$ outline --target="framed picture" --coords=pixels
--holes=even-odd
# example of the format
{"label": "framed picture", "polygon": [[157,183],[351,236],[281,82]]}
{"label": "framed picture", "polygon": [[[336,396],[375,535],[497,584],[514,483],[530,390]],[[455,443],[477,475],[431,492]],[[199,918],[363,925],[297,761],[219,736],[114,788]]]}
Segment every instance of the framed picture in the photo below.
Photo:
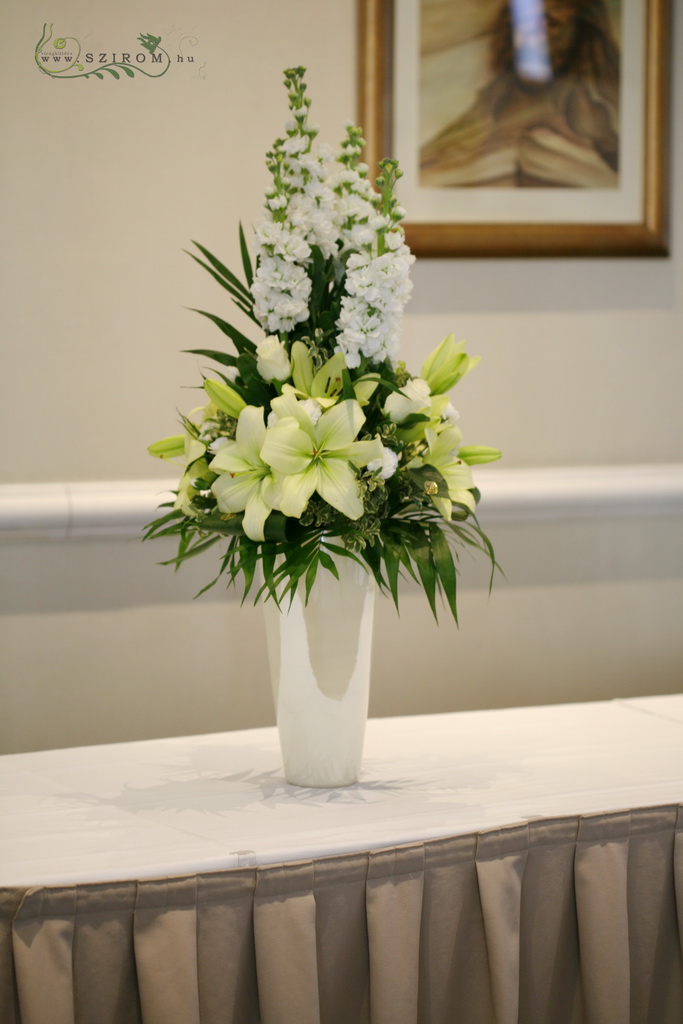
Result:
{"label": "framed picture", "polygon": [[402,205],[407,209],[406,236],[413,251],[422,256],[667,256],[667,149],[669,0],[359,0],[360,57],[359,122],[365,128],[367,164],[387,156],[398,159],[403,175],[398,187]]}

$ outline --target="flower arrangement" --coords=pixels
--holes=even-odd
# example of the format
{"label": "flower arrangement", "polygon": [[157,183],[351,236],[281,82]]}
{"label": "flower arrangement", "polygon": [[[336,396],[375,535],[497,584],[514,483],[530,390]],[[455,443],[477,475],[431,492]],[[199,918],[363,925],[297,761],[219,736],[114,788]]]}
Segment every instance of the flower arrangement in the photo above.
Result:
{"label": "flower arrangement", "polygon": [[410,269],[413,259],[400,224],[404,214],[393,190],[401,172],[394,160],[381,161],[375,189],[361,160],[362,130],[349,123],[337,157],[328,146],[315,143],[317,129],[310,122],[303,67],[284,71],[292,117],[266,157],[272,180],[254,230],[256,258],[253,264],[240,224],[241,280],[200,244],[193,258],[212,275],[258,331],[255,341],[218,316],[197,309],[231,340],[235,353],[202,349],[187,350],[215,362],[219,368],[203,379],[203,404],[182,419],[183,433],[150,445],[152,456],[182,461],[183,471],[174,502],[147,529],[146,538],[176,535],[179,544],[174,566],[227,539],[218,572],[234,584],[240,577],[246,597],[260,563],[262,583],[255,594],[280,602],[303,582],[307,599],[319,568],[338,574],[332,555],[357,559],[398,606],[398,577],[406,573],[421,582],[435,617],[440,593],[456,619],[457,555],[463,544],[481,550],[495,567],[493,548],[475,519],[478,493],[469,467],[500,458],[498,449],[465,445],[448,392],[478,363],[451,334],[428,356],[415,378],[398,358],[402,312],[411,292]]}

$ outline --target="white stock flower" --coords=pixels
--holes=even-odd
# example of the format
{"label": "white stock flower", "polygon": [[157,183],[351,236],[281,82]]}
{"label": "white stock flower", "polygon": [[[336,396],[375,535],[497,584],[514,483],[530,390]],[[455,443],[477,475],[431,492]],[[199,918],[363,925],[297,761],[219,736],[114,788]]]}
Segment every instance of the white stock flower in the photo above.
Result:
{"label": "white stock flower", "polygon": [[282,149],[285,153],[294,155],[302,152],[308,148],[309,142],[308,138],[305,136],[294,135],[285,140],[282,146]]}
{"label": "white stock flower", "polygon": [[278,257],[271,256],[262,258],[252,286],[252,294],[255,301],[254,310],[262,325],[270,332],[290,332],[297,323],[305,321],[308,316],[308,304],[311,288],[311,281],[303,267]]}
{"label": "white stock flower", "polygon": [[410,267],[414,259],[407,246],[402,245],[394,252],[386,252],[372,259],[367,253],[352,253],[347,262],[346,295],[342,300],[340,315],[338,321],[337,349],[344,352],[348,367],[359,366],[361,353],[375,363],[389,360],[392,364],[397,360],[399,351],[399,331],[403,309],[409,297],[412,287],[409,277]]}

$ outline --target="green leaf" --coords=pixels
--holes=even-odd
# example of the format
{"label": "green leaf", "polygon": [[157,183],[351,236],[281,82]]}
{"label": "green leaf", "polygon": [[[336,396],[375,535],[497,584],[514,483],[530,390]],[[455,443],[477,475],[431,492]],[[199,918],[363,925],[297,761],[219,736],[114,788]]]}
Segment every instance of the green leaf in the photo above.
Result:
{"label": "green leaf", "polygon": [[380,376],[378,380],[378,387],[383,388],[391,392],[396,393],[401,393],[401,388],[392,381],[386,378],[387,377]]}
{"label": "green leaf", "polygon": [[182,350],[187,354],[194,354],[202,356],[206,358],[212,359],[217,362],[227,366],[235,366],[237,362],[236,357],[230,354],[215,350],[201,349],[193,349],[191,350]]}
{"label": "green leaf", "polygon": [[253,269],[243,229],[241,222],[239,224],[239,236],[241,256],[245,278],[250,289],[253,282]]}
{"label": "green leaf", "polygon": [[149,537],[153,537],[155,539],[161,538],[167,536],[177,536],[182,528],[181,524],[175,523],[169,526],[155,530],[153,534],[148,534],[143,537],[143,541]]}
{"label": "green leaf", "polygon": [[342,372],[342,376],[343,396],[344,400],[349,400],[347,399],[355,400],[355,393],[351,379],[350,374],[348,369],[344,369]]}
{"label": "green leaf", "polygon": [[151,522],[145,525],[142,540],[155,537],[157,535],[157,531],[163,528],[171,521],[180,519],[184,516],[181,510],[172,508],[169,512]]}
{"label": "green leaf", "polygon": [[242,602],[243,604],[251,588],[254,579],[257,561],[258,544],[244,537],[240,545],[240,566],[244,579]]}
{"label": "green leaf", "polygon": [[253,299],[249,290],[225,265],[214,256],[203,246],[193,240],[193,244],[198,248],[203,255],[220,275],[242,294],[247,303],[253,305]]}
{"label": "green leaf", "polygon": [[220,317],[205,311],[199,309],[191,308],[191,310],[209,319],[218,326],[220,330],[232,340],[236,348],[240,354],[244,352],[256,353],[256,345],[242,333]]}
{"label": "green leaf", "polygon": [[222,573],[219,573],[216,577],[203,587],[195,594],[193,599],[197,599],[213,587],[219,580]]}
{"label": "green leaf", "polygon": [[339,571],[333,559],[322,549],[319,550],[319,559],[322,566],[331,573],[338,581],[339,577]]}
{"label": "green leaf", "polygon": [[400,430],[407,429],[423,422],[429,422],[429,416],[421,413],[412,413],[407,416],[397,425]]}
{"label": "green leaf", "polygon": [[397,611],[399,610],[398,584],[399,572],[399,555],[395,546],[390,542],[385,542],[383,550],[383,553],[387,577],[392,597]]}
{"label": "green leaf", "polygon": [[260,326],[259,322],[253,312],[253,303],[248,303],[244,297],[214,270],[208,265],[193,254],[188,252],[189,255],[201,266],[210,273],[221,286],[228,291],[235,305],[251,319]]}
{"label": "green leaf", "polygon": [[[408,470],[409,475],[421,490],[433,497],[449,498],[449,493],[447,483],[443,477],[435,467],[431,465],[426,465],[416,469]],[[432,493],[434,483],[438,489]]]}
{"label": "green leaf", "polygon": [[429,530],[432,552],[437,573],[441,582],[443,591],[448,602],[451,612],[456,623],[458,623],[456,601],[457,575],[451,550],[441,528],[436,524],[431,524]]}
{"label": "green leaf", "polygon": [[267,541],[282,541],[286,539],[289,520],[281,512],[273,511],[268,517],[264,525],[264,535]]}
{"label": "green leaf", "polygon": [[436,587],[437,579],[430,545],[424,533],[420,530],[420,536],[413,541],[411,548],[411,553],[417,567],[418,572],[434,617],[438,621],[436,602]]}
{"label": "green leaf", "polygon": [[108,71],[114,78],[118,80],[120,79],[120,75],[118,73],[114,68],[110,67],[106,67],[104,70]]}
{"label": "green leaf", "polygon": [[325,266],[325,260],[318,245],[313,245],[311,248],[312,263],[309,269],[309,274],[312,284],[309,302],[309,316],[313,324],[315,325],[319,311],[326,282],[324,272]]}
{"label": "green leaf", "polygon": [[204,540],[191,546],[181,544],[179,547],[179,553],[175,558],[164,561],[159,564],[163,565],[173,565],[178,569],[181,563],[203,552],[215,544],[220,538],[216,536]]}
{"label": "green leaf", "polygon": [[304,603],[307,604],[317,573],[319,552],[314,555],[309,564],[306,572],[305,583],[305,599]]}
{"label": "green leaf", "polygon": [[349,549],[335,543],[326,538],[324,543],[327,550],[342,557],[350,558],[363,568],[365,568],[363,561],[353,552]]}
{"label": "green leaf", "polygon": [[262,555],[262,569],[264,581],[264,588],[266,588],[277,603],[276,587],[274,579],[275,555],[275,544],[264,542],[261,547]]}
{"label": "green leaf", "polygon": [[128,76],[132,78],[134,77],[134,70],[124,65],[119,65],[122,69]]}
{"label": "green leaf", "polygon": [[198,526],[202,531],[214,533],[224,536],[243,536],[242,524],[243,518],[243,513],[235,513],[226,518],[218,514],[204,516]]}
{"label": "green leaf", "polygon": [[459,502],[452,501],[451,516],[453,520],[459,521],[463,521],[469,518],[472,513],[469,507]]}
{"label": "green leaf", "polygon": [[269,384],[265,382],[258,372],[255,358],[249,353],[243,353],[238,357],[236,365],[245,386],[241,390],[248,398],[248,404],[262,406],[267,409],[274,394]]}

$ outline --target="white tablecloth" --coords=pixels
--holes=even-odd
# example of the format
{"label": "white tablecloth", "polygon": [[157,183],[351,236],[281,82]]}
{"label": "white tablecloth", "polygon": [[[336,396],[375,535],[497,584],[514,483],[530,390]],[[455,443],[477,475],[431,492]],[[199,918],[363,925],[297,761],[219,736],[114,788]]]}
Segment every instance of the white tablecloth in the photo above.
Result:
{"label": "white tablecloth", "polygon": [[284,783],[275,728],[13,755],[0,757],[0,886],[17,887],[146,878],[266,864],[386,847],[443,836],[452,836],[540,818],[683,802],[683,695],[601,702],[371,720],[368,724],[361,781],[348,789],[308,791]]}

